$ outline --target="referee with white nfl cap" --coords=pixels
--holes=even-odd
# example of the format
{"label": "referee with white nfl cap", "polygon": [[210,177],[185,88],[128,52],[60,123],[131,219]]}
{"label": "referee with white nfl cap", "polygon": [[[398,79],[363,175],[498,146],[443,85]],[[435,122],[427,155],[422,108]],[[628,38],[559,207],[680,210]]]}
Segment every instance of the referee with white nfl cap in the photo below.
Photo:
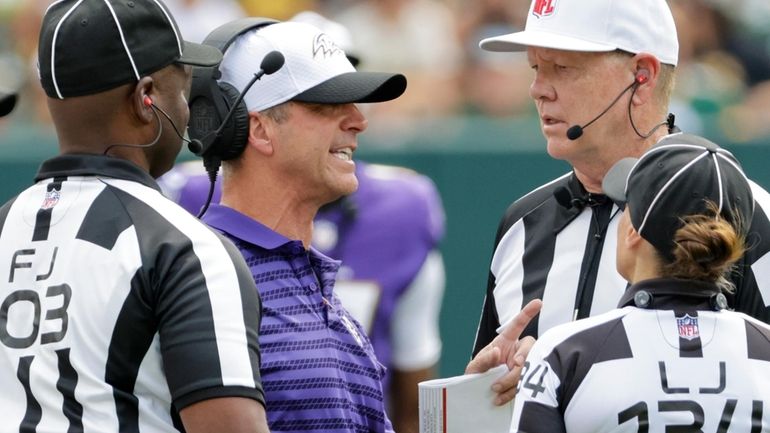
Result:
{"label": "referee with white nfl cap", "polygon": [[756,208],[749,183],[736,159],[727,151],[702,138],[681,134],[667,137],[638,159],[629,158],[619,161],[603,179],[604,193],[625,210],[617,227],[617,271],[632,284],[620,299],[619,309],[547,330],[533,347],[526,361],[514,406],[512,432],[728,432],[767,432],[767,405],[770,400],[770,326],[744,314],[727,310],[726,294],[735,290],[726,275],[745,250],[747,229]]}
{"label": "referee with white nfl cap", "polygon": [[[677,132],[674,115],[668,112],[679,57],[677,33],[673,16],[666,0],[600,0],[566,1],[532,0],[524,31],[482,39],[481,48],[492,51],[523,51],[534,73],[529,92],[538,112],[547,152],[552,158],[568,162],[572,170],[524,195],[509,206],[497,227],[484,301],[473,350],[474,357],[466,372],[481,372],[504,361],[489,349],[531,300],[542,300],[542,308],[517,339],[513,360],[522,360],[533,341],[553,326],[613,310],[627,285],[615,268],[616,229],[623,212],[602,192],[602,179],[616,162],[626,157],[638,157],[661,140]],[[770,196],[761,186],[750,182],[757,207],[748,226],[748,248],[729,277],[737,289],[727,295],[728,306],[766,322],[770,321],[770,228],[767,212],[770,207]],[[513,398],[520,365],[510,361],[511,373],[495,383],[500,404]]]}
{"label": "referee with white nfl cap", "polygon": [[0,208],[0,340],[0,433],[109,432],[267,433],[257,332],[260,320],[260,303],[249,270],[235,247],[164,196],[154,179],[171,167],[182,143],[175,129],[185,129],[189,114],[186,98],[190,88],[191,66],[212,67],[220,63],[223,54],[215,48],[184,42],[166,6],[159,0],[67,0],[51,3],[43,18],[38,48],[40,77],[59,141],[60,155],[43,162],[33,184]]}

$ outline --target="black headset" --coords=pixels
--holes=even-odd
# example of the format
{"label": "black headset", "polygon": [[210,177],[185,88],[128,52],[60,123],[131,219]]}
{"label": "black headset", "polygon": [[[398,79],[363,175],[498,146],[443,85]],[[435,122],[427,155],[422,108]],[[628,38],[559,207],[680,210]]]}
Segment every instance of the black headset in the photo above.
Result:
{"label": "black headset", "polygon": [[[189,147],[191,152],[208,160],[216,160],[217,168],[219,161],[230,160],[238,157],[246,147],[249,131],[249,113],[245,103],[241,98],[241,90],[227,83],[216,81],[222,76],[219,68],[194,67],[192,73],[192,84],[189,102],[190,114],[188,133],[193,142]],[[214,29],[202,43],[218,48],[223,54],[241,34],[279,22],[272,19],[257,17],[251,17],[230,22]],[[233,112],[227,124],[222,124],[231,109]],[[214,137],[215,131],[222,126],[222,132]]]}

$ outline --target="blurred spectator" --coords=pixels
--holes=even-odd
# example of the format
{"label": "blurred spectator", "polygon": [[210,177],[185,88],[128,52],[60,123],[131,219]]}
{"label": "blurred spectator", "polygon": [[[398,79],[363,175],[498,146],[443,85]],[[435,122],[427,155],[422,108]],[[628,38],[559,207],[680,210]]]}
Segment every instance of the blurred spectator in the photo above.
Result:
{"label": "blurred spectator", "polygon": [[458,21],[458,33],[463,45],[464,63],[461,81],[464,103],[464,111],[469,114],[476,114],[499,118],[505,118],[534,112],[527,88],[519,84],[531,80],[532,75],[526,58],[518,56],[498,56],[478,48],[478,41],[493,35],[513,32],[523,27],[525,21],[528,0],[480,0],[465,5]]}
{"label": "blurred spectator", "polygon": [[19,97],[19,104],[13,117],[23,123],[38,125],[42,128],[53,131],[50,115],[45,102],[45,95],[39,83],[37,68],[37,53],[38,35],[43,15],[51,0],[26,0],[18,3],[9,25],[11,40],[10,48],[15,51],[23,67],[22,78],[22,86]]}
{"label": "blurred spectator", "polygon": [[246,16],[246,13],[237,0],[164,0],[177,21],[181,32],[185,39],[194,42],[202,42],[209,33],[220,25]]}
{"label": "blurred spectator", "polygon": [[317,10],[319,1],[313,0],[282,0],[278,1],[274,0],[240,0],[241,4],[249,16],[267,17],[283,21],[288,19],[303,10]]}
{"label": "blurred spectator", "polygon": [[410,84],[405,94],[393,103],[372,110],[384,115],[415,119],[446,114],[455,112],[461,103],[458,81],[462,58],[460,43],[457,36],[457,25],[454,12],[445,2],[438,0],[363,0],[353,4],[346,10],[333,18],[346,27],[355,37],[355,42],[360,51],[366,54],[366,60],[362,70],[381,70],[398,69],[406,75]]}
{"label": "blurred spectator", "polygon": [[[244,14],[285,20],[304,10],[313,10],[335,18],[352,30],[360,47],[371,55],[364,68],[386,67],[405,71],[410,81],[410,87],[400,100],[382,107],[371,107],[379,120],[367,133],[366,141],[394,146],[410,143],[427,128],[443,134],[437,141],[452,140],[463,121],[453,116],[467,114],[503,119],[513,116],[524,122],[530,118],[535,122],[526,88],[515,84],[532,78],[525,61],[515,56],[491,56],[478,48],[478,42],[489,34],[500,34],[521,27],[526,17],[528,0],[336,0],[168,0],[183,32],[191,40],[201,40],[212,26]],[[704,134],[722,142],[755,142],[770,135],[770,105],[766,83],[770,78],[770,0],[669,0],[676,17],[682,55],[672,107],[683,130]],[[53,0],[0,0],[0,50],[15,51],[25,70],[19,104],[12,115],[15,125],[36,126],[52,133],[49,116],[37,80],[35,49],[41,14]]]}
{"label": "blurred spectator", "polygon": [[14,57],[0,53],[0,117],[8,115],[15,107],[18,97],[19,88],[21,87],[20,66]]}
{"label": "blurred spectator", "polygon": [[[747,0],[740,2],[716,0],[670,0],[679,33],[681,63],[678,71],[675,98],[688,104],[701,117],[705,135],[724,137],[729,141],[738,142],[752,141],[770,135],[770,123],[766,114],[770,109],[770,95],[764,90],[770,77],[770,47],[761,32],[746,30],[746,8],[751,2]],[[757,4],[753,11],[760,15],[770,12],[766,2],[764,8]]]}

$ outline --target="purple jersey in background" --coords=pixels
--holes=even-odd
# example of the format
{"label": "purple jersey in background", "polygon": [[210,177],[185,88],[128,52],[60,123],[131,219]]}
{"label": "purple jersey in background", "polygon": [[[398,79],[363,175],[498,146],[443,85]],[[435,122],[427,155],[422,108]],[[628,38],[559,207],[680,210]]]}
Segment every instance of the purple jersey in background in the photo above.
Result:
{"label": "purple jersey in background", "polygon": [[[431,366],[439,360],[441,345],[437,329],[433,332],[436,336],[425,336],[426,327],[437,326],[439,306],[432,306],[437,296],[439,305],[444,287],[443,263],[434,263],[441,260],[436,249],[444,233],[444,211],[434,183],[427,177],[403,168],[362,163],[358,160],[356,171],[360,186],[355,193],[322,208],[315,219],[313,245],[326,255],[343,261],[335,291],[345,305],[368,332],[378,358],[385,366],[407,371]],[[424,276],[418,284],[439,285],[427,291],[424,287],[411,287],[422,271]],[[417,315],[435,316],[434,324],[423,323]],[[413,307],[404,306],[403,301],[413,303]],[[399,308],[410,310],[399,314]],[[413,292],[408,300],[407,291]],[[417,340],[404,343],[404,339]],[[406,328],[400,333],[398,327]]]}
{"label": "purple jersey in background", "polygon": [[[441,348],[438,319],[444,288],[444,271],[442,259],[437,247],[444,234],[445,217],[440,197],[434,184],[428,177],[404,168],[357,162],[355,166],[360,188],[355,193],[321,208],[315,220],[312,245],[325,255],[342,261],[334,291],[346,308],[367,331],[379,361],[389,369],[412,371],[431,367],[440,360]],[[210,186],[199,160],[178,165],[158,180],[166,195],[193,214],[198,214],[204,202]],[[218,203],[221,194],[218,181],[211,203]]]}

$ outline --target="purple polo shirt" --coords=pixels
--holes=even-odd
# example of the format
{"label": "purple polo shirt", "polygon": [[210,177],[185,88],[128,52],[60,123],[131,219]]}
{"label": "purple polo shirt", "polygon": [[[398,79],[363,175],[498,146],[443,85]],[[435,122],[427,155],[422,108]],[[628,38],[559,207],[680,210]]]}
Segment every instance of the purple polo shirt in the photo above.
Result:
{"label": "purple polo shirt", "polygon": [[241,252],[250,268],[263,302],[259,341],[262,354],[261,372],[266,401],[268,422],[271,432],[394,432],[385,412],[382,381],[386,371],[377,360],[371,345],[362,328],[344,309],[333,292],[336,275],[341,263],[325,256],[314,249],[306,250],[300,241],[290,240],[231,208],[213,204],[204,216],[204,221],[230,238]]}

